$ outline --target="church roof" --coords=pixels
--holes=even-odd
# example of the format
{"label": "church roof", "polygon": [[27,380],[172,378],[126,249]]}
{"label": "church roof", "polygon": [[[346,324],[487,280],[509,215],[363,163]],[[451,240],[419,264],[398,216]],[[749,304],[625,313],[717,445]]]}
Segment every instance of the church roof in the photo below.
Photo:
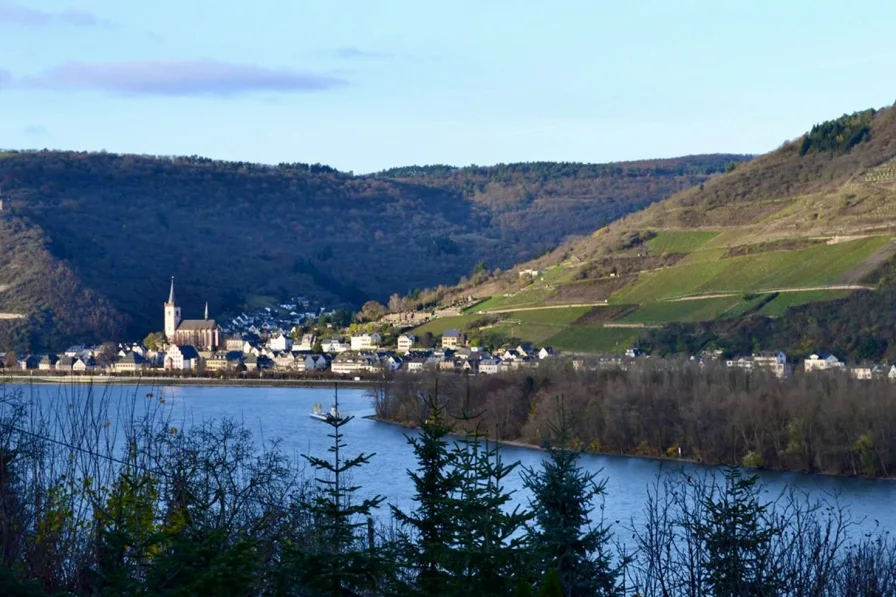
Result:
{"label": "church roof", "polygon": [[218,328],[216,321],[212,319],[208,320],[182,320],[176,331],[190,331],[213,330]]}
{"label": "church roof", "polygon": [[173,305],[175,303],[174,282],[174,278],[172,275],[168,303]]}

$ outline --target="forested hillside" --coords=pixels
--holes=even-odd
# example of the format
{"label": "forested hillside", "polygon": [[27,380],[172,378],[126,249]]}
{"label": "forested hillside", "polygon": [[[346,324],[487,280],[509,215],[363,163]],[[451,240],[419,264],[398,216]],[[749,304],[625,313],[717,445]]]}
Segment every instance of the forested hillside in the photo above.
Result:
{"label": "forested hillside", "polygon": [[[570,235],[581,234],[692,185],[703,183],[745,156],[718,155],[603,165],[535,163],[481,168],[411,168],[359,177],[319,165],[283,164],[276,166],[216,161],[195,157],[175,158],[109,154],[41,151],[0,153],[4,232],[3,242],[22,253],[15,266],[5,261],[0,269],[0,311],[24,315],[0,321],[0,343],[40,347],[65,340],[98,340],[122,334],[137,337],[160,327],[160,309],[171,274],[178,277],[178,297],[187,317],[197,316],[207,299],[214,314],[241,309],[247,302],[304,295],[330,303],[353,305],[415,288],[455,282],[482,261],[492,270],[543,254]],[[61,271],[79,288],[60,299],[52,272]]]}
{"label": "forested hillside", "polygon": [[796,354],[836,350],[850,359],[896,357],[891,320],[882,314],[892,276],[880,274],[896,253],[896,109],[891,108],[864,110],[818,124],[803,135],[747,163],[732,165],[727,172],[594,230],[500,276],[482,275],[457,287],[419,294],[417,302],[449,302],[470,295],[483,299],[454,321],[440,320],[438,327],[464,327],[469,334],[528,340],[578,352],[622,351],[639,342],[662,353],[689,352],[713,344],[741,353],[759,349],[786,349]]}

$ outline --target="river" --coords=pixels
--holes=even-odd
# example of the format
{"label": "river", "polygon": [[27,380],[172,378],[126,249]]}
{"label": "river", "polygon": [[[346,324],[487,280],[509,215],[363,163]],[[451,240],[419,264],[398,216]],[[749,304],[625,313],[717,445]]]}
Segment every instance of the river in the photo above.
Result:
{"label": "river", "polygon": [[[88,388],[81,384],[35,384],[26,386],[8,386],[6,391],[19,387],[30,400],[46,403],[58,400],[68,403],[84,399],[88,391],[109,396],[113,402],[135,398],[143,402],[165,398],[162,407],[170,411],[176,425],[185,428],[199,421],[232,417],[242,420],[259,441],[281,438],[283,450],[300,460],[301,453],[327,457],[329,426],[308,416],[315,401],[328,408],[332,401],[333,389],[318,388],[177,386],[157,387],[105,384]],[[406,472],[416,464],[405,436],[412,432],[400,427],[363,418],[374,411],[365,389],[339,389],[340,411],[356,418],[343,428],[349,456],[359,452],[376,453],[370,464],[355,471],[352,482],[362,487],[363,496],[384,495],[390,504],[406,509],[410,506],[413,488]],[[840,504],[850,509],[854,519],[862,519],[861,531],[896,532],[896,482],[892,481],[764,471],[759,474],[770,498],[789,485],[816,498],[837,494]],[[661,472],[680,465],[645,459],[587,454],[580,461],[588,471],[598,471],[607,481],[604,517],[616,534],[627,537],[626,529],[640,522],[647,489]],[[505,445],[500,451],[506,462],[520,461],[523,466],[537,466],[543,456],[541,451]],[[513,474],[507,488],[515,490],[514,499],[523,506],[528,501],[519,475]],[[688,472],[700,472],[703,466],[685,463],[681,465]],[[382,515],[388,518],[388,509],[382,508]]]}

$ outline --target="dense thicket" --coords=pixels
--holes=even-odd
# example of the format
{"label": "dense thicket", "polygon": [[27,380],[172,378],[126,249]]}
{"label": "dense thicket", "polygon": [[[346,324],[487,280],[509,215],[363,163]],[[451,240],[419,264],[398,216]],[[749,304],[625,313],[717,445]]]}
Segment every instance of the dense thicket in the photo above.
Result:
{"label": "dense thicket", "polygon": [[631,522],[629,547],[619,548],[591,510],[602,486],[578,464],[578,454],[561,436],[542,466],[525,474],[532,510],[509,508],[511,496],[503,485],[518,463],[504,462],[498,449],[474,433],[446,442],[454,419],[476,428],[481,417],[471,416],[466,400],[459,419],[448,418],[440,394],[423,391],[416,397],[426,413],[422,434],[412,442],[418,466],[409,472],[416,486],[413,511],[387,525],[370,518],[381,497],[362,499],[350,475],[376,456],[351,454],[340,435],[350,418],[328,417],[333,443],[328,456],[308,457],[317,474],[307,480],[275,444],[255,445],[246,429],[230,420],[203,422],[178,430],[157,395],[114,402],[83,387],[56,400],[27,403],[16,393],[0,393],[0,587],[5,595],[129,596],[230,596],[271,595],[290,597],[527,595],[566,596],[821,595],[863,597],[890,595],[896,590],[896,541],[882,536],[860,535],[844,509],[790,493],[771,499],[754,478],[737,469],[662,475],[647,492],[642,522]]}
{"label": "dense thicket", "polygon": [[[198,316],[207,299],[213,314],[238,309],[256,295],[282,298],[297,295],[359,306],[369,298],[385,300],[391,293],[456,281],[483,260],[491,268],[509,266],[540,254],[570,235],[588,233],[607,222],[704,180],[744,156],[715,155],[602,166],[537,164],[472,169],[470,176],[456,175],[394,178],[382,175],[354,176],[321,165],[287,164],[273,166],[190,157],[167,157],[45,151],[0,153],[0,180],[5,208],[3,215],[33,227],[52,256],[68,265],[89,289],[109,298],[115,309],[129,317],[128,334],[136,338],[159,328],[159,310],[171,274],[179,278],[178,296],[187,317]],[[40,298],[30,290],[15,287],[0,295],[0,312],[13,292],[19,305],[36,305]],[[87,320],[85,312],[73,311],[69,316]]]}
{"label": "dense thicket", "polygon": [[[535,373],[518,373],[469,379],[441,378],[440,391],[455,409],[464,403],[469,382],[473,409],[484,412],[480,425],[496,438],[539,445],[551,424],[560,418],[556,396],[563,395],[566,410],[576,415],[569,420],[569,430],[573,445],[604,453],[651,456],[670,455],[712,464],[735,463],[789,470],[889,477],[896,475],[896,404],[893,400],[893,384],[886,381],[858,381],[844,374],[818,375],[797,374],[782,380],[760,371],[729,370],[718,363],[703,365],[690,362],[642,359],[628,370],[576,371],[559,366],[546,367]],[[398,378],[392,391],[376,403],[380,416],[414,426],[425,416],[415,392],[416,382],[410,378]]]}
{"label": "dense thicket", "polygon": [[804,155],[811,151],[824,151],[833,153],[837,152],[842,153],[848,151],[854,146],[868,138],[871,131],[871,124],[875,111],[870,109],[848,115],[844,115],[837,119],[814,125],[809,133],[804,137],[800,147],[800,154]]}

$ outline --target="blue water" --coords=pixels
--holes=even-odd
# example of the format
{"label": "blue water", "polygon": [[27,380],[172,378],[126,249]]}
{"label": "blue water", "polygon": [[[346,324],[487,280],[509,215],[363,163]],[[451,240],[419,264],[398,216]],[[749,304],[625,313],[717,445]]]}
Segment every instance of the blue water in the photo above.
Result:
{"label": "blue water", "polygon": [[[308,416],[315,402],[321,402],[326,410],[332,402],[333,390],[329,388],[233,387],[173,386],[157,388],[110,385],[92,387],[94,398],[107,397],[112,405],[136,403],[139,410],[146,407],[159,408],[171,415],[173,425],[183,429],[201,421],[231,417],[241,420],[260,442],[280,438],[282,449],[300,462],[302,453],[325,457],[331,443],[329,426]],[[352,481],[362,487],[363,496],[384,495],[388,503],[408,510],[414,490],[405,471],[414,466],[413,453],[405,438],[410,431],[396,426],[362,418],[373,413],[372,403],[364,389],[339,389],[340,412],[357,417],[344,428],[347,456],[362,452],[375,455],[369,465],[355,470]],[[854,520],[861,520],[861,531],[875,530],[896,532],[896,481],[873,480],[792,473],[761,472],[760,477],[770,499],[778,495],[787,485],[818,498],[836,495],[840,504],[849,508]],[[659,461],[613,456],[583,455],[581,462],[587,470],[600,472],[607,482],[603,516],[620,538],[631,535],[626,530],[640,522],[647,491],[662,471],[670,469],[670,465]],[[68,403],[85,399],[89,389],[78,385],[36,385],[20,387],[35,404],[45,405],[57,401]],[[538,466],[543,455],[540,451],[515,447],[502,447],[501,453],[506,462],[520,461],[523,466]],[[519,475],[514,474],[507,487],[516,491],[514,499],[523,506],[528,502]],[[698,473],[707,469],[698,465],[683,464],[684,471]],[[118,424],[116,412],[109,416],[111,426]],[[388,509],[382,507],[382,515],[388,518]]]}

